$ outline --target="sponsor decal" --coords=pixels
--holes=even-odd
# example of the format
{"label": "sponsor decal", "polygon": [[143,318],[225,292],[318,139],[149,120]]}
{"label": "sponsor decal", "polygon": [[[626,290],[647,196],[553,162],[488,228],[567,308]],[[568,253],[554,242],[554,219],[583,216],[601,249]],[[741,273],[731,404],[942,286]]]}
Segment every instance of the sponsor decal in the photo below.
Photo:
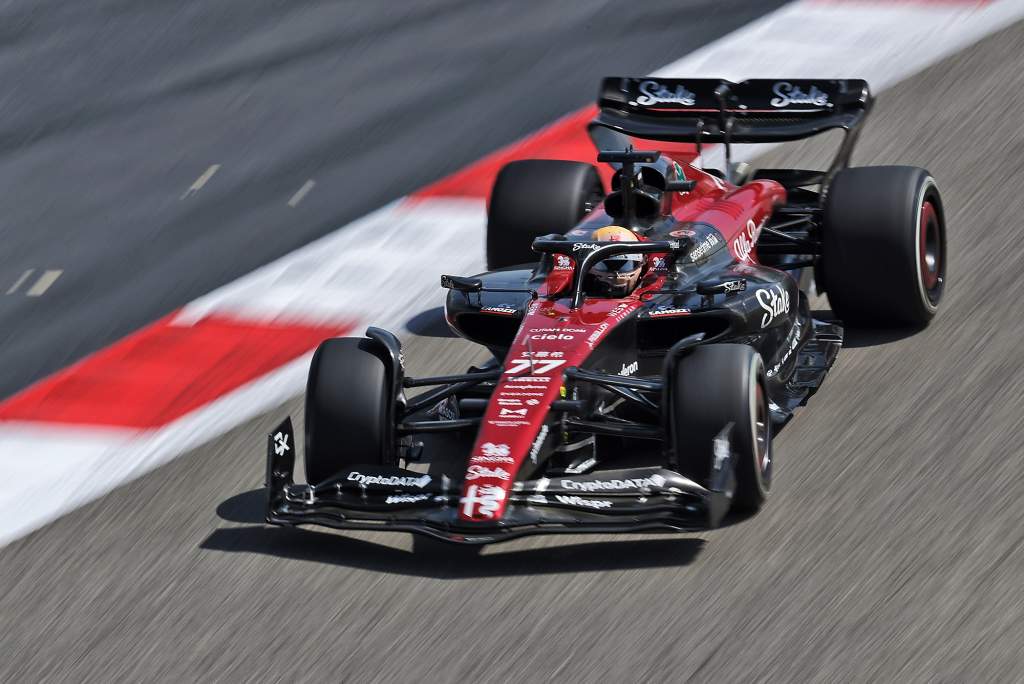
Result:
{"label": "sponsor decal", "polygon": [[493,463],[510,464],[514,462],[514,459],[510,456],[488,456],[476,455],[471,460],[475,463]]}
{"label": "sponsor decal", "polygon": [[531,358],[519,358],[511,361],[509,368],[505,370],[505,375],[519,375],[528,370],[532,375],[539,375],[543,376],[564,364],[566,360],[535,360]]}
{"label": "sponsor decal", "polygon": [[601,337],[606,330],[610,328],[611,324],[606,322],[600,324],[594,332],[586,340],[587,345],[592,348]]}
{"label": "sponsor decal", "polygon": [[492,426],[509,428],[514,427],[523,427],[531,424],[526,420],[488,420],[487,423]]}
{"label": "sponsor decal", "polygon": [[485,306],[480,309],[481,312],[490,313],[500,315],[509,315],[513,316],[518,314],[518,309],[510,305],[499,305],[497,306]]}
{"label": "sponsor decal", "polygon": [[513,416],[521,416],[526,417],[528,410],[527,408],[518,409],[514,409],[502,407],[500,410],[500,417]]}
{"label": "sponsor decal", "polygon": [[588,330],[580,328],[533,328],[528,331],[531,333],[584,333]]}
{"label": "sponsor decal", "polygon": [[677,104],[687,106],[692,106],[696,103],[695,94],[687,89],[681,84],[676,85],[673,90],[655,80],[643,80],[638,87],[640,94],[633,104],[643,106],[649,106],[664,103]]}
{"label": "sponsor decal", "polygon": [[506,493],[500,485],[478,485],[474,484],[467,487],[465,496],[460,498],[460,503],[463,515],[469,517],[482,517],[493,519],[496,515],[498,509],[506,497]]}
{"label": "sponsor decal", "polygon": [[578,242],[573,244],[573,252],[584,250],[594,250],[598,249],[600,245],[599,244]]}
{"label": "sponsor decal", "polygon": [[403,494],[401,495],[389,495],[384,502],[387,504],[393,504],[416,503],[429,499],[431,495],[425,494]]}
{"label": "sponsor decal", "polygon": [[823,107],[829,104],[828,94],[813,85],[805,92],[799,87],[785,81],[781,81],[773,84],[772,91],[776,96],[768,102],[772,107],[781,108],[794,104],[811,105],[818,107]]}
{"label": "sponsor decal", "polygon": [[524,352],[523,356],[533,358],[560,358],[564,357],[564,352],[559,351],[541,350],[542,351]]}
{"label": "sponsor decal", "polygon": [[733,241],[733,247],[737,258],[741,261],[747,261],[756,243],[756,239],[760,232],[761,226],[755,224],[753,220],[748,220],[744,229]]}
{"label": "sponsor decal", "polygon": [[555,255],[554,264],[554,270],[561,271],[573,270],[572,259],[566,255],[560,255]]}
{"label": "sponsor decal", "polygon": [[722,283],[725,293],[733,293],[747,290],[746,289],[746,281],[742,279],[735,280],[725,281]]}
{"label": "sponsor decal", "polygon": [[516,399],[507,399],[498,397],[497,403],[502,406],[520,406],[523,404],[522,400]]}
{"label": "sponsor decal", "polygon": [[459,418],[458,404],[458,400],[454,397],[448,397],[440,401],[429,411],[434,414],[439,420],[454,420]]}
{"label": "sponsor decal", "polygon": [[713,469],[719,472],[731,456],[731,447],[730,436],[733,425],[730,421],[713,440]]}
{"label": "sponsor decal", "polygon": [[397,486],[406,487],[414,486],[422,489],[432,481],[430,475],[424,475],[420,477],[402,476],[388,476],[366,475],[353,471],[347,476],[347,480],[356,482],[363,486],[372,485]]}
{"label": "sponsor decal", "polygon": [[281,456],[288,452],[291,448],[288,443],[288,435],[278,431],[273,437],[274,441],[274,450],[277,456]]}
{"label": "sponsor decal", "polygon": [[598,500],[586,499],[578,496],[556,495],[555,497],[558,502],[565,505],[598,509],[605,509],[612,507],[612,502],[607,500]]}
{"label": "sponsor decal", "polygon": [[502,443],[497,444],[490,442],[485,442],[480,447],[480,453],[474,456],[471,460],[476,462],[491,463],[513,463],[514,461],[510,454],[510,449],[509,445]]}
{"label": "sponsor decal", "polygon": [[637,372],[639,367],[638,361],[634,361],[628,365],[624,363],[621,369],[618,374],[620,376],[630,376]]}
{"label": "sponsor decal", "polygon": [[535,399],[529,399],[524,402],[526,404],[530,406],[535,406],[539,404],[541,402]]}
{"label": "sponsor decal", "polygon": [[598,480],[581,481],[565,479],[561,480],[561,488],[566,489],[590,492],[599,491],[617,491],[631,489],[645,489],[653,487],[661,487],[666,483],[666,479],[661,475],[655,474],[645,478]]}
{"label": "sponsor decal", "polygon": [[477,465],[471,465],[467,470],[465,480],[475,480],[481,478],[495,478],[508,481],[512,475],[501,467],[493,468],[489,468],[485,466]]}
{"label": "sponsor decal", "polygon": [[696,236],[696,231],[689,229],[676,229],[678,230],[671,231],[668,235],[672,237],[681,238],[691,238]]}
{"label": "sponsor decal", "polygon": [[609,317],[612,321],[617,322],[623,318],[629,311],[631,305],[627,302],[623,302],[612,309],[609,313]]}
{"label": "sponsor decal", "polygon": [[716,235],[712,233],[707,235],[704,240],[700,243],[690,252],[689,257],[692,262],[695,262],[702,258],[708,256],[715,246],[719,244],[719,241]]}
{"label": "sponsor decal", "polygon": [[615,307],[609,312],[607,320],[599,325],[584,342],[592,349],[606,331],[614,324],[618,323],[623,319],[631,312],[634,305],[629,302],[623,302]]}
{"label": "sponsor decal", "polygon": [[652,270],[657,271],[665,271],[668,267],[666,257],[654,257],[652,261]]}
{"label": "sponsor decal", "polygon": [[560,332],[558,333],[542,333],[530,335],[530,340],[549,341],[566,341],[575,339],[575,335]]}
{"label": "sponsor decal", "polygon": [[799,343],[799,334],[801,327],[799,321],[792,327],[788,347],[780,360],[770,369],[766,369],[766,376],[771,377],[775,376],[787,362]]}
{"label": "sponsor decal", "polygon": [[[524,397],[524,396],[531,397],[545,396],[543,392],[523,392],[503,390],[502,389],[501,396]],[[527,386],[517,386],[513,388],[517,390],[522,389],[527,389]],[[529,403],[534,400],[530,400],[525,403]],[[537,388],[541,390],[545,388]]]}
{"label": "sponsor decal", "polygon": [[776,284],[770,288],[760,289],[755,293],[755,297],[761,307],[765,312],[762,316],[761,321],[761,327],[764,328],[771,324],[777,317],[789,313],[790,309],[790,304],[789,293],[780,285]]}
{"label": "sponsor decal", "polygon": [[685,315],[690,313],[690,309],[677,307],[665,306],[660,306],[648,314],[652,317],[665,317]]}
{"label": "sponsor decal", "polygon": [[538,454],[549,432],[549,425],[543,425],[532,445],[529,454],[530,459],[533,463],[537,463]]}

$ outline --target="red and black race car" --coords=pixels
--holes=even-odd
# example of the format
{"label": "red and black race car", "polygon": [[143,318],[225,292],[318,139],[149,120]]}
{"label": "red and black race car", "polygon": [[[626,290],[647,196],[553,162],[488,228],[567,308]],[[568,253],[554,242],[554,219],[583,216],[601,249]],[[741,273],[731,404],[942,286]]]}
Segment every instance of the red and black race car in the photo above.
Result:
{"label": "red and black race car", "polygon": [[[372,327],[364,338],[327,339],[312,358],[306,397],[305,462],[308,483],[294,483],[294,435],[287,419],[268,437],[268,523],[414,532],[460,543],[488,543],[536,533],[690,530],[715,527],[730,508],[754,512],[768,497],[775,461],[772,436],[819,387],[843,343],[842,323],[812,317],[806,292],[812,279],[843,323],[872,326],[925,326],[935,313],[945,285],[945,224],[940,194],[928,171],[909,167],[848,168],[852,147],[873,99],[864,80],[712,80],[612,78],[603,82],[598,117],[589,125],[599,161],[615,169],[607,196],[593,164],[535,159],[511,163],[500,172],[491,195],[486,241],[489,272],[471,277],[442,276],[448,323],[458,334],[489,349],[492,361],[457,375],[417,379],[407,375],[398,338]],[[794,141],[834,128],[846,133],[835,160],[828,170],[761,169],[752,174],[730,160],[730,144]],[[724,146],[724,171],[699,167],[691,153],[634,150],[639,141]]]}

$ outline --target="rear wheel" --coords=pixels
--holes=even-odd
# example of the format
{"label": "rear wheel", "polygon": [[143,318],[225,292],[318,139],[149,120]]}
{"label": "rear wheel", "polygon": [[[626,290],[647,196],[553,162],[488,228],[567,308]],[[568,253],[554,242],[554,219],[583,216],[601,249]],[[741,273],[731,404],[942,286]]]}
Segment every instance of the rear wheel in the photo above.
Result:
{"label": "rear wheel", "polygon": [[711,480],[716,459],[715,440],[721,435],[727,435],[735,463],[736,486],[732,506],[734,510],[753,512],[760,508],[769,493],[772,474],[772,430],[764,369],[760,355],[751,346],[738,344],[711,344],[697,347],[677,364],[674,390],[673,415],[675,421],[672,432],[676,451],[683,474],[706,486]]}
{"label": "rear wheel", "polygon": [[391,433],[391,426],[386,424],[388,392],[386,365],[375,353],[370,340],[359,338],[336,338],[323,341],[314,354],[307,382],[305,420],[305,459],[307,482],[317,484],[354,465],[383,465],[384,446]]}
{"label": "rear wheel", "polygon": [[921,168],[892,166],[845,169],[837,174],[829,188],[822,231],[824,252],[821,267],[825,289],[834,313],[846,322],[866,326],[925,326],[935,314],[944,291],[946,263],[946,241],[943,208],[938,188],[928,172]]}
{"label": "rear wheel", "polygon": [[508,163],[497,176],[489,203],[487,234],[487,263],[489,270],[535,262],[539,256],[530,249],[534,238],[547,234],[568,232],[603,198],[603,189],[594,165],[578,162],[554,160],[522,160]]}

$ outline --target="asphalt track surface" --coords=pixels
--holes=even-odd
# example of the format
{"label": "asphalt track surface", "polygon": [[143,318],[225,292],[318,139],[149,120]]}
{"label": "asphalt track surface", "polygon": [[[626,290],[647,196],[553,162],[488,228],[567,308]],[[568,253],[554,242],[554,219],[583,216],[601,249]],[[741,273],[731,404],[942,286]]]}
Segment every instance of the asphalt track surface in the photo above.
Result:
{"label": "asphalt track surface", "polygon": [[[741,26],[782,4],[782,0],[697,0],[620,3],[591,0],[569,3],[445,0],[410,4],[325,0],[221,0],[217,2],[43,0],[5,4],[0,10],[0,79],[6,85],[0,100],[0,227],[0,294],[9,291],[29,268],[35,271],[14,295],[0,297],[0,399],[222,285],[438,178],[594,99],[599,78],[610,73],[645,73]],[[41,298],[24,296],[43,269],[64,271]],[[317,186],[293,209],[287,202],[312,178]],[[212,165],[220,166],[199,190],[188,191]]]}
{"label": "asphalt track surface", "polygon": [[[910,163],[930,168],[944,192],[950,231],[949,287],[938,319],[918,334],[853,331],[827,384],[776,441],[779,462],[772,500],[759,516],[701,535],[534,538],[486,548],[480,555],[411,540],[406,535],[352,534],[267,528],[259,524],[264,434],[286,411],[301,417],[297,399],[6,548],[0,554],[0,681],[388,680],[751,681],[1019,681],[1024,678],[1024,604],[1019,589],[1024,566],[1024,486],[1019,435],[1024,425],[1024,302],[1019,289],[1024,139],[1017,112],[1024,110],[1024,24],[1017,24],[882,94],[861,139],[856,164]],[[409,366],[419,372],[458,370],[474,358],[471,347],[432,335],[426,318],[412,326],[424,335],[407,334]],[[823,143],[815,140],[773,157],[772,164],[821,158]]]}

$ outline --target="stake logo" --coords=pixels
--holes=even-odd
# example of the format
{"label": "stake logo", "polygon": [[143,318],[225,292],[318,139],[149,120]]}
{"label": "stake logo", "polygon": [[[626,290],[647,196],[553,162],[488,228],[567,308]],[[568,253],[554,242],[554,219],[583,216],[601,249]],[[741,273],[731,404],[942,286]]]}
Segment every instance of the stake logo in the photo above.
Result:
{"label": "stake logo", "polygon": [[771,91],[777,96],[772,98],[769,103],[772,107],[781,108],[794,104],[811,105],[817,107],[826,107],[829,103],[828,94],[811,84],[809,91],[804,91],[799,87],[785,81],[774,83]]}
{"label": "stake logo", "polygon": [[510,473],[500,467],[494,468],[490,468],[479,465],[471,465],[467,470],[465,480],[475,480],[481,478],[495,478],[507,481],[511,477]]}
{"label": "stake logo", "polygon": [[689,106],[696,104],[696,97],[694,93],[688,90],[681,84],[676,85],[673,90],[655,80],[644,80],[639,85],[640,94],[635,101],[635,105],[649,106],[661,103],[668,103]]}
{"label": "stake logo", "polygon": [[762,328],[768,327],[777,317],[789,313],[790,309],[790,304],[789,293],[781,285],[775,285],[771,288],[767,289],[760,289],[754,294],[757,300],[762,309],[767,313],[762,314],[761,323]]}

